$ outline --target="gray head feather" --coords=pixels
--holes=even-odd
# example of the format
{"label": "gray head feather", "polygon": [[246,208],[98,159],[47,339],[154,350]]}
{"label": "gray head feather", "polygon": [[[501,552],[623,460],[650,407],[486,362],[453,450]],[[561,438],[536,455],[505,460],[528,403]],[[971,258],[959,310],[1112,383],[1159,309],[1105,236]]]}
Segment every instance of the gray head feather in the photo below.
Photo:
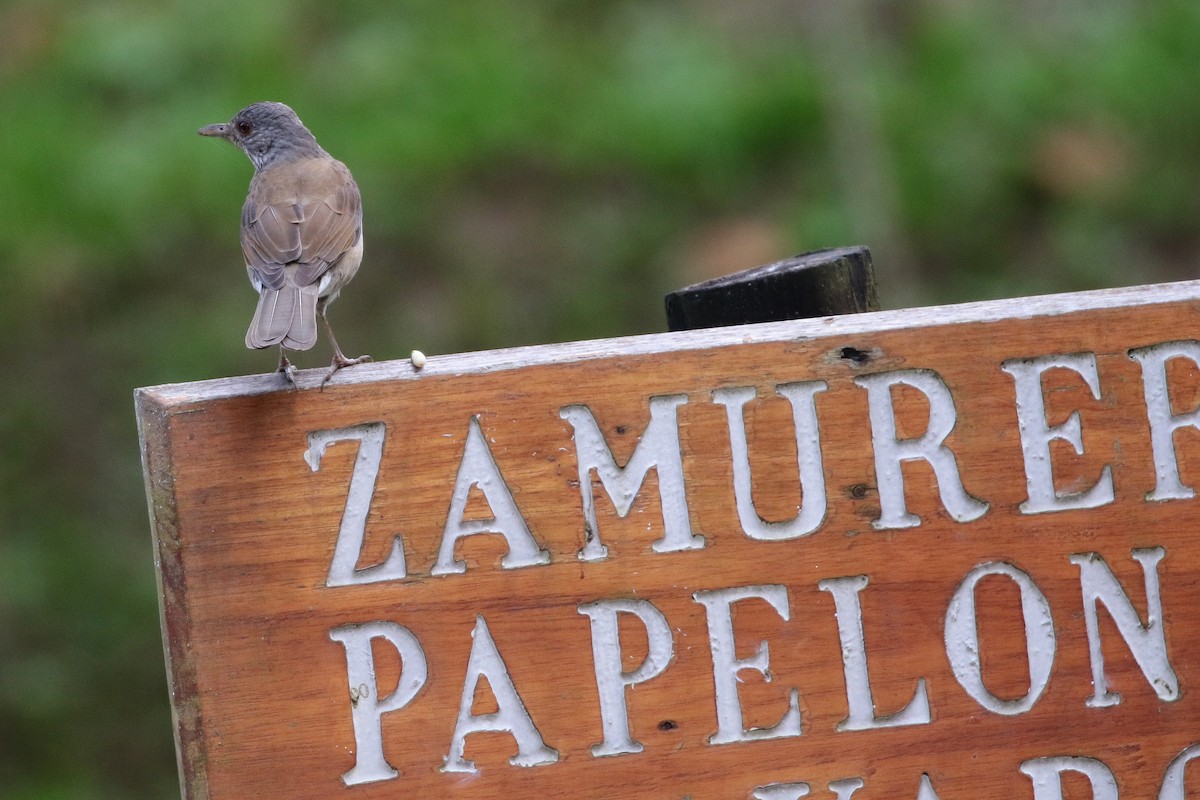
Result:
{"label": "gray head feather", "polygon": [[205,127],[198,132],[202,135],[223,137],[239,147],[249,158],[257,171],[278,162],[323,155],[327,155],[291,108],[280,102],[258,102],[246,107],[237,113],[230,122]]}

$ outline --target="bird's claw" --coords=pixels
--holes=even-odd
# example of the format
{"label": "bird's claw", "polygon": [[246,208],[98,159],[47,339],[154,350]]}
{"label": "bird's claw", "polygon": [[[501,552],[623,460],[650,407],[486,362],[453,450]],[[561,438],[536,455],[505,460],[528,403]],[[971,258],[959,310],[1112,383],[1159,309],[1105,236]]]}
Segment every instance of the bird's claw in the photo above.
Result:
{"label": "bird's claw", "polygon": [[320,384],[321,388],[332,378],[337,371],[343,368],[363,363],[367,363],[373,361],[370,355],[364,355],[351,359],[337,354],[334,357],[330,367]]}
{"label": "bird's claw", "polygon": [[292,389],[298,390],[295,379],[295,367],[287,358],[281,358],[280,363],[276,371],[283,374],[285,379]]}

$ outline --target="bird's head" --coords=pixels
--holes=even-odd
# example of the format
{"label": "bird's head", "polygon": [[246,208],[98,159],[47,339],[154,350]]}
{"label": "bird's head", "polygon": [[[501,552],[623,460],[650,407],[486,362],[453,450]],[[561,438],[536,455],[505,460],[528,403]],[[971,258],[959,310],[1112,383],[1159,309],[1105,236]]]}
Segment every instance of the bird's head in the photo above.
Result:
{"label": "bird's head", "polygon": [[239,111],[229,122],[209,125],[198,130],[199,135],[224,138],[243,150],[258,170],[277,161],[323,154],[323,151],[292,109],[283,103],[273,102],[257,102]]}

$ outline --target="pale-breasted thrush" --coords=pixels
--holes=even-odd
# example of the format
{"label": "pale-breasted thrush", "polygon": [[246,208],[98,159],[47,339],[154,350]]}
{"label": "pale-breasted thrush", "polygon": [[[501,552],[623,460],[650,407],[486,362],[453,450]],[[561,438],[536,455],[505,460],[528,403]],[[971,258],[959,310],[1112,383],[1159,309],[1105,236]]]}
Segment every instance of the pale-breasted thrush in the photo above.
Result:
{"label": "pale-breasted thrush", "polygon": [[335,354],[323,384],[340,368],[370,360],[369,355],[351,359],[343,355],[326,316],[327,308],[360,267],[363,249],[361,195],[348,168],[325,151],[289,106],[275,102],[258,102],[239,111],[230,122],[206,126],[198,131],[199,135],[225,138],[247,154],[255,169],[242,213],[241,242],[250,282],[260,297],[246,336],[246,346],[257,349],[280,345],[279,370],[293,383],[293,368],[284,350],[309,350],[317,340],[316,316],[319,312]]}

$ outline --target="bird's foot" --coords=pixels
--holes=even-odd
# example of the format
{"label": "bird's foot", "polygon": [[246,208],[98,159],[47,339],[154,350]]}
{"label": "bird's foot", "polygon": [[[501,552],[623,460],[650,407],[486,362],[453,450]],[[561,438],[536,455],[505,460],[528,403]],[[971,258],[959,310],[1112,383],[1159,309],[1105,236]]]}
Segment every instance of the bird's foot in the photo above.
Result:
{"label": "bird's foot", "polygon": [[295,380],[295,367],[287,358],[282,356],[276,372],[284,374],[285,379],[292,389],[298,389]]}
{"label": "bird's foot", "polygon": [[372,358],[368,355],[363,355],[353,359],[347,358],[339,353],[335,355],[328,371],[322,380],[321,387],[332,378],[337,371],[343,368],[363,363],[371,362]]}

